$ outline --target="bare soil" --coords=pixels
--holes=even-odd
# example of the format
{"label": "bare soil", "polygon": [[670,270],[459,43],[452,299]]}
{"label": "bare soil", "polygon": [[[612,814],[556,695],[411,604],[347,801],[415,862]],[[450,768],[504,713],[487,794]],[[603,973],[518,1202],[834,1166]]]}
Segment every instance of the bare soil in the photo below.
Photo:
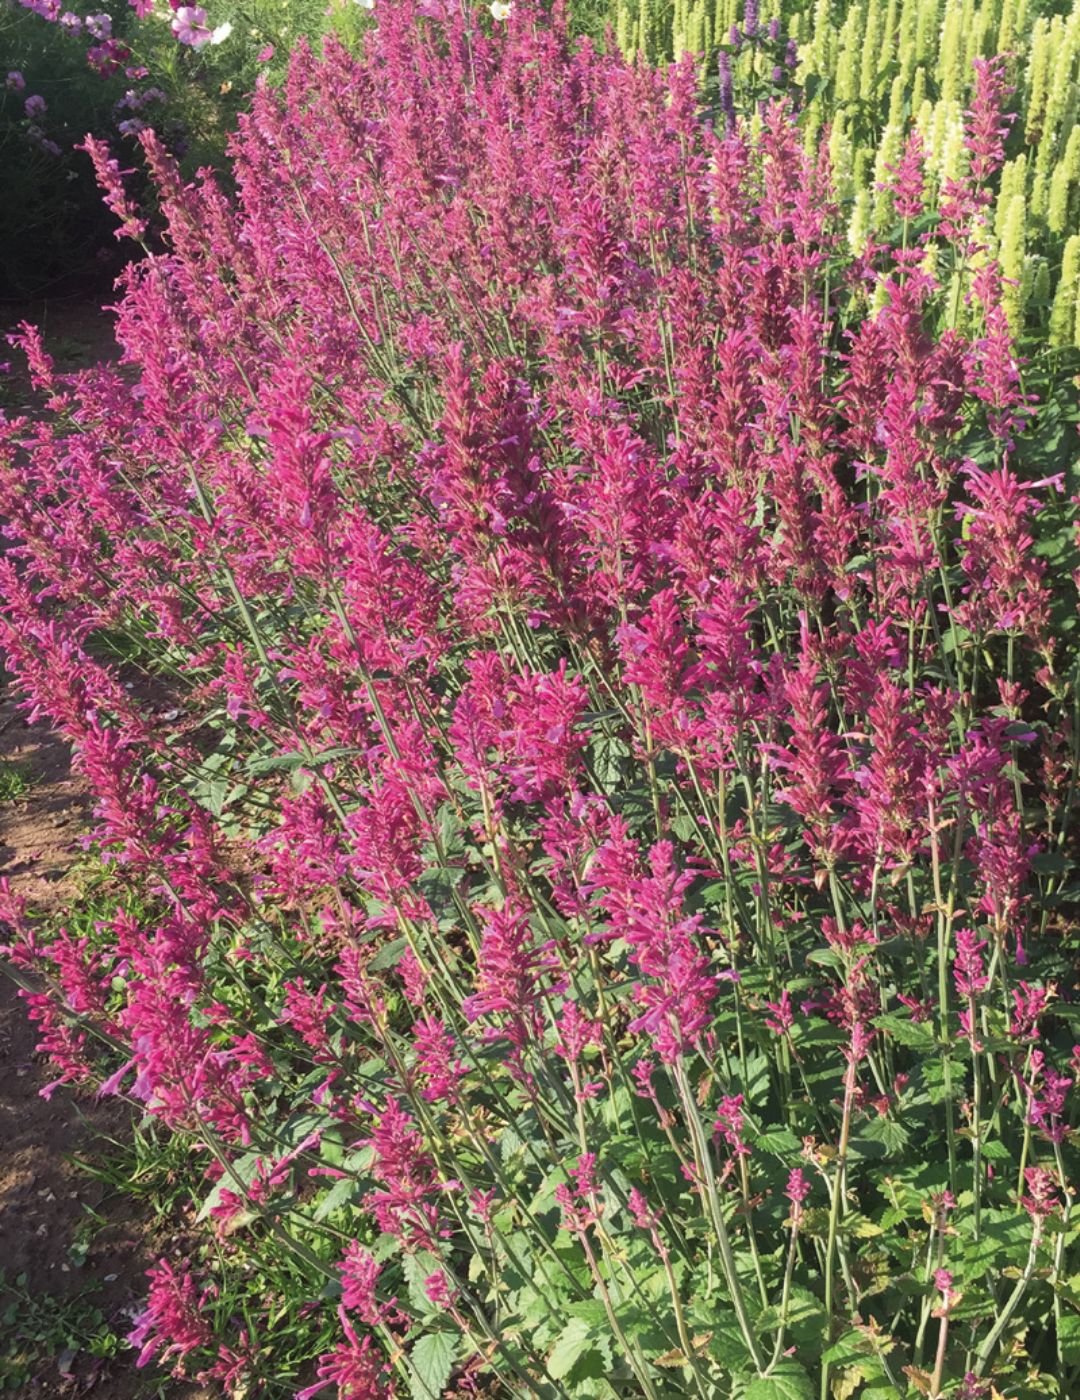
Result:
{"label": "bare soil", "polygon": [[71,895],[70,873],[77,850],[77,838],[85,828],[89,810],[89,798],[80,782],[72,775],[69,750],[44,724],[28,725],[12,698],[0,701],[0,762],[16,764],[26,774],[29,786],[25,795],[0,806],[0,869],[18,893],[30,899],[34,907],[51,912],[60,908]]}
{"label": "bare soil", "polygon": [[[88,1291],[88,1303],[100,1309],[117,1332],[124,1335],[144,1290],[144,1273],[152,1259],[146,1223],[74,1166],[73,1155],[91,1156],[101,1149],[102,1134],[121,1138],[130,1127],[126,1108],[65,1086],[46,1099],[41,1092],[55,1076],[35,1053],[37,1035],[11,977],[0,974],[0,1259],[0,1266],[9,1280],[24,1278],[23,1289],[33,1297],[61,1299]],[[60,914],[75,891],[70,872],[89,810],[89,797],[72,771],[66,746],[43,725],[27,725],[11,699],[0,702],[0,761],[18,760],[29,778],[26,794],[0,806],[0,872],[38,909]],[[61,1353],[42,1359],[38,1375],[9,1394],[18,1400],[91,1395],[96,1400],[132,1400],[148,1390],[128,1351],[110,1361]],[[0,1325],[0,1361],[7,1347],[22,1348],[20,1318],[10,1328]],[[96,1228],[90,1212],[107,1222]]]}
{"label": "bare soil", "polygon": [[63,297],[25,301],[0,301],[0,362],[11,365],[4,379],[0,401],[10,412],[27,411],[33,404],[24,355],[21,351],[8,345],[3,337],[16,333],[23,322],[40,328],[46,349],[52,355],[57,372],[66,373],[87,368],[100,361],[116,359],[120,352],[114,338],[114,316],[101,308],[115,300],[107,284],[90,296],[83,292]]}

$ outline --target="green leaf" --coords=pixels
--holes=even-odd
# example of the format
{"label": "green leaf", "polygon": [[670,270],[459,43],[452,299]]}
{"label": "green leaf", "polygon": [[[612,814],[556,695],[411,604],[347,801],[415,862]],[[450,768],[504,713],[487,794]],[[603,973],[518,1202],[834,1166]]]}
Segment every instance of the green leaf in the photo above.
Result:
{"label": "green leaf", "polygon": [[211,1210],[222,1204],[222,1193],[227,1190],[238,1196],[252,1182],[262,1159],[260,1153],[250,1152],[243,1155],[231,1163],[230,1168],[213,1187],[203,1202],[195,1219],[200,1222],[208,1218]]}
{"label": "green leaf", "polygon": [[863,1359],[867,1354],[867,1339],[853,1329],[846,1332],[830,1347],[823,1352],[821,1360],[829,1365],[845,1365],[854,1361]]}
{"label": "green leaf", "polygon": [[699,1331],[709,1336],[708,1353],[724,1368],[736,1374],[750,1364],[750,1356],[737,1323],[733,1317],[718,1315],[711,1305],[707,1308],[703,1306],[692,1310],[695,1332]]}
{"label": "green leaf", "polygon": [[260,776],[271,772],[283,770],[287,771],[296,769],[306,761],[304,753],[294,751],[288,753],[253,757],[247,761],[246,768],[247,772],[254,776]]}
{"label": "green leaf", "polygon": [[583,1379],[575,1379],[574,1386],[574,1394],[575,1400],[609,1400],[617,1394],[605,1377],[588,1377]]}
{"label": "green leaf", "polygon": [[758,1051],[752,1051],[746,1058],[746,1074],[743,1083],[744,1091],[747,1101],[753,1105],[760,1105],[765,1101],[769,1088],[769,1062],[766,1056]]}
{"label": "green leaf", "polygon": [[815,1400],[815,1391],[808,1373],[797,1362],[787,1360],[780,1362],[768,1377],[759,1377],[751,1381],[744,1392],[744,1400]]}
{"label": "green leaf", "polygon": [[566,1305],[566,1310],[572,1318],[585,1322],[590,1328],[605,1328],[608,1324],[606,1311],[601,1300],[590,1298],[579,1300],[574,1300]]}
{"label": "green leaf", "polygon": [[592,1328],[589,1322],[580,1318],[573,1318],[563,1330],[557,1340],[548,1360],[548,1371],[554,1379],[558,1380],[567,1376],[577,1360],[592,1348]]}
{"label": "green leaf", "polygon": [[840,953],[830,948],[814,949],[807,954],[807,961],[819,965],[833,968],[842,971],[844,967],[844,960]]}
{"label": "green leaf", "polygon": [[279,1132],[283,1143],[290,1148],[296,1148],[317,1129],[329,1126],[327,1113],[300,1109],[291,1115],[281,1126]]}
{"label": "green leaf", "polygon": [[902,1155],[910,1140],[908,1132],[902,1124],[887,1116],[882,1116],[870,1121],[859,1135],[862,1140],[883,1144],[886,1157],[894,1157]]}
{"label": "green leaf", "polygon": [[[786,1326],[791,1330],[792,1339],[797,1341],[803,1337],[820,1334],[824,1317],[824,1309],[821,1303],[808,1289],[795,1285],[790,1292]],[[755,1331],[759,1334],[776,1330],[779,1324],[779,1307],[770,1305],[759,1314],[755,1322]]]}
{"label": "green leaf", "polygon": [[1074,1365],[1080,1358],[1080,1315],[1062,1310],[1058,1328],[1058,1337],[1062,1352],[1062,1358],[1066,1365]]}
{"label": "green leaf", "polygon": [[932,1027],[926,1023],[915,1023],[907,1015],[894,1011],[875,1017],[873,1024],[887,1032],[890,1037],[902,1045],[923,1050],[932,1050],[935,1042]]}
{"label": "green leaf", "polygon": [[452,1370],[459,1340],[458,1335],[447,1331],[427,1333],[414,1345],[410,1357],[411,1365],[420,1383],[417,1392],[418,1400],[422,1397],[438,1400],[446,1386]]}
{"label": "green leaf", "polygon": [[373,970],[379,971],[396,967],[403,955],[408,945],[408,939],[401,937],[388,943],[373,956],[368,965]]}
{"label": "green leaf", "polygon": [[783,1158],[799,1151],[801,1146],[799,1139],[787,1128],[780,1127],[767,1129],[759,1134],[753,1140],[753,1146]]}
{"label": "green leaf", "polygon": [[[970,1273],[987,1269],[999,1271],[1010,1264],[1020,1267],[1025,1261],[1030,1241],[1031,1227],[1026,1215],[1004,1210],[984,1210],[979,1242],[969,1241],[965,1250],[965,1270]],[[973,1228],[969,1222],[964,1222],[965,1232]]]}
{"label": "green leaf", "polygon": [[322,1222],[334,1212],[349,1205],[357,1188],[357,1183],[350,1177],[344,1177],[335,1182],[331,1189],[322,1197],[315,1209],[312,1217],[315,1222]]}
{"label": "green leaf", "polygon": [[678,814],[670,822],[671,828],[680,841],[688,843],[694,841],[700,834],[700,825],[697,818],[684,814]]}
{"label": "green leaf", "polygon": [[510,1163],[513,1159],[524,1151],[525,1144],[523,1139],[512,1125],[507,1125],[500,1136],[499,1141],[500,1158],[504,1166]]}
{"label": "green leaf", "polygon": [[405,1255],[402,1259],[402,1270],[407,1283],[409,1300],[413,1308],[420,1314],[430,1314],[434,1309],[425,1289],[425,1281],[441,1267],[441,1262],[436,1256],[424,1250]]}
{"label": "green leaf", "polygon": [[228,779],[221,778],[212,780],[198,788],[195,794],[195,800],[215,817],[221,817],[227,798],[230,784]]}

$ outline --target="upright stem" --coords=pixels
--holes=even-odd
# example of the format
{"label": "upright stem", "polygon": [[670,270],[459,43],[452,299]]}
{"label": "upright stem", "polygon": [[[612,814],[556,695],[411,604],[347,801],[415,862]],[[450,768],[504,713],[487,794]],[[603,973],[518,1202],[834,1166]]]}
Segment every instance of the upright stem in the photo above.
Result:
{"label": "upright stem", "polygon": [[673,1066],[677,1088],[687,1119],[699,1171],[702,1175],[705,1195],[716,1238],[726,1282],[742,1338],[759,1373],[764,1373],[766,1363],[748,1314],[727,1229],[718,1195],[707,1143],[695,1102],[686,1075],[685,1067],[680,1057]]}
{"label": "upright stem", "polygon": [[1042,1238],[1043,1220],[1036,1216],[1026,1267],[991,1331],[976,1354],[973,1370],[976,1377],[981,1377],[993,1352],[1005,1331],[1029,1284],[1034,1272],[1038,1248]]}
{"label": "upright stem", "polygon": [[[833,1266],[839,1221],[845,1191],[846,1163],[854,1098],[855,1066],[853,1061],[848,1067],[845,1085],[845,1093],[837,1162],[832,1191],[824,1271],[825,1281],[825,1346],[831,1341],[833,1314]],[[827,1362],[822,1362],[821,1400],[829,1400],[829,1366]]]}

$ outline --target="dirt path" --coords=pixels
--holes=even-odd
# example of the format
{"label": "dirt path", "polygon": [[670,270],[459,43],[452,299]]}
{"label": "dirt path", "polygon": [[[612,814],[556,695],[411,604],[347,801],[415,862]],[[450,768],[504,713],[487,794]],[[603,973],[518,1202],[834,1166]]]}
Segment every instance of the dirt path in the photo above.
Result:
{"label": "dirt path", "polygon": [[[46,347],[59,372],[76,372],[104,359],[115,359],[119,352],[113,335],[114,317],[101,307],[115,299],[106,283],[92,294],[82,293],[46,300],[0,301],[0,337],[16,332],[21,323],[26,322],[39,327]],[[0,361],[11,366],[0,384],[0,405],[12,412],[24,411],[30,394],[24,355],[0,338]]]}
{"label": "dirt path", "polygon": [[[0,973],[0,1269],[7,1287],[0,1286],[0,1382],[8,1371],[6,1394],[22,1399],[92,1395],[98,1400],[122,1400],[148,1393],[123,1347],[115,1359],[91,1357],[84,1351],[89,1341],[128,1331],[130,1310],[142,1292],[148,1258],[143,1239],[145,1227],[72,1163],[72,1154],[101,1151],[101,1134],[123,1135],[129,1121],[123,1105],[101,1103],[64,1087],[46,1100],[40,1093],[53,1076],[34,1051],[38,1037],[12,979]],[[43,725],[27,725],[11,699],[0,702],[0,772],[16,763],[27,784],[24,794],[0,805],[0,870],[34,907],[59,914],[75,891],[70,872],[89,807],[87,795],[71,770],[67,748]]]}
{"label": "dirt path", "polygon": [[67,747],[44,725],[27,725],[13,699],[0,701],[0,762],[8,773],[26,781],[26,794],[0,805],[0,870],[11,882],[13,887],[40,909],[54,911],[71,895],[70,872],[77,850],[76,842],[89,814],[89,798],[72,772]]}

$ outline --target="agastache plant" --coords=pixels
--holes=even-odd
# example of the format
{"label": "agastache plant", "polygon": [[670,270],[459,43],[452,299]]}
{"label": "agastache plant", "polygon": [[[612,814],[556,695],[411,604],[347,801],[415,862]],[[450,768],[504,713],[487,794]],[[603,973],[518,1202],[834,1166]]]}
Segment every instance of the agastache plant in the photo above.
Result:
{"label": "agastache plant", "polygon": [[[159,190],[160,222],[137,210],[110,155],[89,147],[123,232],[147,244],[118,289],[119,365],[63,377],[24,330],[43,415],[6,419],[0,441],[0,511],[6,523],[0,639],[29,709],[67,737],[96,802],[89,840],[116,894],[116,911],[76,936],[4,893],[8,947],[59,1078],[127,1097],[190,1148],[221,1263],[158,1264],[132,1338],[141,1358],[251,1394],[315,1396],[751,1397],[1072,1394],[1077,1384],[1072,880],[1076,783],[1076,581],[1042,545],[1076,504],[1030,462],[1044,428],[1010,335],[975,160],[957,178],[952,219],[966,315],[918,252],[927,190],[916,140],[883,173],[901,216],[896,238],[850,250],[825,143],[809,150],[782,100],[741,121],[698,100],[692,61],[661,74],[569,38],[563,17],[518,0],[507,16],[382,0],[362,53],[297,51],[282,91],[261,84],[233,142],[233,194],[206,173],[186,184],[151,131],[140,140]],[[275,1352],[273,1299],[238,1329],[204,1303],[245,1249],[282,1260],[312,1340],[308,1366]],[[972,156],[1000,160],[1002,88],[987,68],[971,128]]]}

